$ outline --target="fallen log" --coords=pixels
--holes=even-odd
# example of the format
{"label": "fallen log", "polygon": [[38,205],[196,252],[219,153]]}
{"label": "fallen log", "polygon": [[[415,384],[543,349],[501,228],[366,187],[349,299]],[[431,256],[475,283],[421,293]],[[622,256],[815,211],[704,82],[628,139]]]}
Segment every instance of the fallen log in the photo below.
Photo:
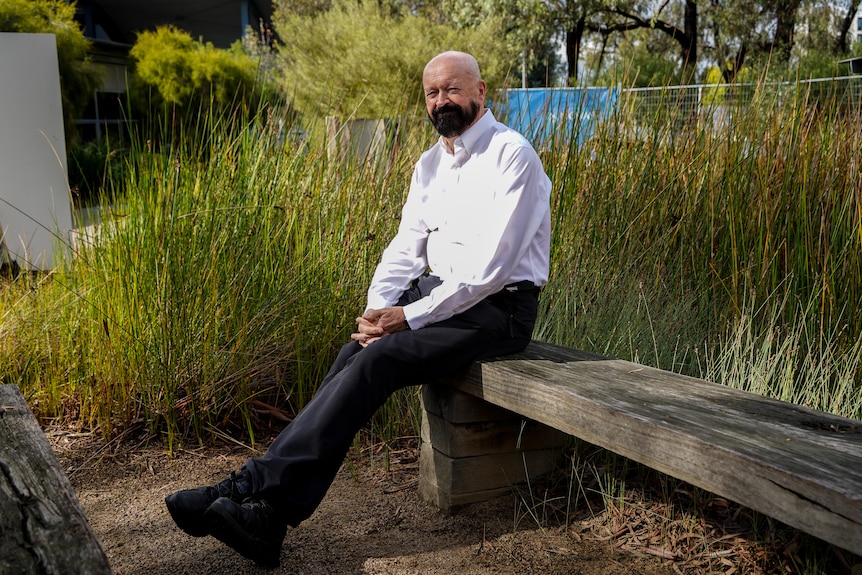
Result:
{"label": "fallen log", "polygon": [[105,553],[89,525],[72,487],[42,431],[16,385],[0,384],[0,573],[22,575],[62,574],[110,575],[111,570]]}

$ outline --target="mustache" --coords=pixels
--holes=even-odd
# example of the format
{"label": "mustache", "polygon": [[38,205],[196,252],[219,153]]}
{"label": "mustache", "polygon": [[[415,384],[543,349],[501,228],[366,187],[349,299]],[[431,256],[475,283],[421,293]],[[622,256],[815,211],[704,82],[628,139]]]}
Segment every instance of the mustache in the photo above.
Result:
{"label": "mustache", "polygon": [[436,117],[439,116],[452,113],[460,113],[461,111],[460,107],[452,104],[445,104],[445,105],[435,109],[431,114]]}

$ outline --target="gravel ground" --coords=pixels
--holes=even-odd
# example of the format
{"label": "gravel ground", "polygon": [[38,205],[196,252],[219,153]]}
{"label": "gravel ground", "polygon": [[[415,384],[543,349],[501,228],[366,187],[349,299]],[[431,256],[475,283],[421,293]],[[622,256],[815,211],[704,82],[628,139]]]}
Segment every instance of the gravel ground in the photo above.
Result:
{"label": "gravel ground", "polygon": [[[549,525],[542,529],[518,510],[515,494],[465,508],[453,515],[446,515],[420,500],[417,491],[418,463],[409,455],[383,469],[367,464],[346,463],[321,506],[311,518],[287,534],[281,557],[281,567],[267,572],[302,575],[374,574],[379,575],[512,575],[535,574],[668,575],[676,572],[668,561],[642,554],[626,553],[609,544],[581,534],[577,528]],[[164,497],[175,490],[219,481],[248,458],[250,450],[235,445],[181,451],[170,457],[159,447],[105,445],[90,435],[49,431],[52,443],[116,575],[161,575],[264,572],[211,537],[192,538],[175,527],[163,503]]]}

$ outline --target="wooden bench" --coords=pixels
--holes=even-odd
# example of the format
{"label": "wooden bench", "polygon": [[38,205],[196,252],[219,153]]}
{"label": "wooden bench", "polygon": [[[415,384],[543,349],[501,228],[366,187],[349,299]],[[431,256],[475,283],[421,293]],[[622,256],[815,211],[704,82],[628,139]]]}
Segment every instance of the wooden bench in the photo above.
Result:
{"label": "wooden bench", "polygon": [[0,388],[0,573],[11,573],[24,575],[48,573],[110,575],[111,571],[106,555],[90,527],[69,481],[62,469],[44,434],[29,409],[16,385],[2,384]]}
{"label": "wooden bench", "polygon": [[[587,441],[760,512],[849,551],[862,555],[862,422],[763,397],[710,382],[632,363],[534,341],[520,354],[473,364],[462,376],[423,387],[423,440],[420,459],[420,494],[445,510],[500,494],[520,480],[548,470],[558,436],[543,429],[530,444],[514,445],[524,418]],[[522,433],[525,442],[534,434]]]}

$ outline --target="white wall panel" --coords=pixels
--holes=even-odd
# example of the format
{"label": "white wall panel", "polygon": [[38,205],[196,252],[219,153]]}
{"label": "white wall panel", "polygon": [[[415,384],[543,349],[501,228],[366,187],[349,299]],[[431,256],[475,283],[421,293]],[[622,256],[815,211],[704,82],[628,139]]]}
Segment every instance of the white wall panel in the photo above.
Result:
{"label": "white wall panel", "polygon": [[56,256],[67,249],[72,221],[66,166],[66,153],[55,36],[48,34],[0,33],[0,225],[3,241],[10,257],[23,269],[51,269],[56,263]]}

